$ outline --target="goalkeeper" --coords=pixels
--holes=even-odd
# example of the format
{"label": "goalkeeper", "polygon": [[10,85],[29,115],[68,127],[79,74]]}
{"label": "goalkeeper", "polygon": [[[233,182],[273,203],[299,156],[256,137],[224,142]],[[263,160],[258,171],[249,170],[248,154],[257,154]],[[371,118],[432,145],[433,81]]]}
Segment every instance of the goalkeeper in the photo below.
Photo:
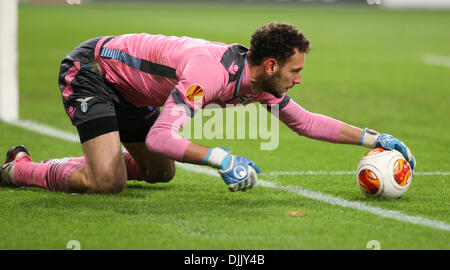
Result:
{"label": "goalkeeper", "polygon": [[[381,146],[386,148],[400,150],[414,170],[415,162],[410,150],[401,142],[392,136],[358,128],[329,117],[309,112],[292,100],[286,93],[293,86],[301,83],[301,72],[305,65],[305,55],[310,49],[310,41],[292,24],[273,22],[259,28],[251,38],[249,49],[239,44],[227,44],[186,37],[171,37],[147,34],[130,34],[100,37],[86,41],[73,50],[61,63],[59,85],[65,110],[79,134],[84,156],[48,160],[38,163],[33,162],[25,146],[14,146],[7,152],[7,159],[0,169],[2,186],[31,186],[60,191],[86,193],[120,193],[126,185],[127,179],[146,181],[150,183],[171,181],[175,174],[174,161],[207,165],[217,168],[225,183],[231,191],[244,191],[256,185],[256,174],[260,172],[255,162],[245,157],[236,155],[223,148],[202,146],[181,137],[178,133],[197,111],[212,103],[221,105],[259,102],[266,105],[271,112],[278,111],[280,120],[296,133],[314,139],[336,143],[363,145],[372,148]],[[126,148],[127,152],[122,152],[121,143]]]}

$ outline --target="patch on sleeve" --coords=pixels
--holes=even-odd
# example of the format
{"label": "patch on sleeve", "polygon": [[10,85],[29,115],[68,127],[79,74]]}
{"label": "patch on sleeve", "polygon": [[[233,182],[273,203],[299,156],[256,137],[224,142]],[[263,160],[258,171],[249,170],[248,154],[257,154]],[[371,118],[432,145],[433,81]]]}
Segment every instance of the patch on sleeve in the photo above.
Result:
{"label": "patch on sleeve", "polygon": [[193,84],[189,86],[186,92],[186,98],[191,102],[195,103],[199,103],[202,99],[204,95],[204,91],[202,87],[200,85],[196,84]]}

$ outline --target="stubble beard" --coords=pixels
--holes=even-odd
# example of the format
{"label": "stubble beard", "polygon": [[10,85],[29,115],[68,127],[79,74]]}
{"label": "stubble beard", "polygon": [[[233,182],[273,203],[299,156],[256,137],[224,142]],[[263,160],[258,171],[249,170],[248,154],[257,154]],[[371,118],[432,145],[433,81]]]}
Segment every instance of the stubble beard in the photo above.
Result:
{"label": "stubble beard", "polygon": [[273,77],[262,82],[261,87],[262,91],[270,93],[275,96],[275,97],[280,98],[283,96],[283,93],[281,93],[281,90],[277,90],[277,87],[280,87],[276,84],[278,83],[281,76],[281,72],[279,71],[273,75]]}

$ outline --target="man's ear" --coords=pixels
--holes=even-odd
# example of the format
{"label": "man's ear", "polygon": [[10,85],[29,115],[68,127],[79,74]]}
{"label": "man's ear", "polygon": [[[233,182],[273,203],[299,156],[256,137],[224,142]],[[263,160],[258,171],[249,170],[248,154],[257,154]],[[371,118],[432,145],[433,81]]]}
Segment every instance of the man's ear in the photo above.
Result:
{"label": "man's ear", "polygon": [[263,61],[264,68],[266,75],[271,76],[277,72],[279,67],[278,62],[276,59],[272,58],[268,58]]}

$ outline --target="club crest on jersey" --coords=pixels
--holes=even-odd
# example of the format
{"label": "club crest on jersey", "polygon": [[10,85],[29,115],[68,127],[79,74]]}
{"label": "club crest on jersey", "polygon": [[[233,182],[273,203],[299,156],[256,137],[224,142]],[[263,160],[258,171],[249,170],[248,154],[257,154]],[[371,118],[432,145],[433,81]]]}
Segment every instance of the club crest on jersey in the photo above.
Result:
{"label": "club crest on jersey", "polygon": [[197,84],[193,84],[189,86],[186,92],[186,97],[190,102],[197,103],[201,101],[204,95],[204,92],[203,87]]}
{"label": "club crest on jersey", "polygon": [[76,99],[76,101],[81,102],[80,108],[83,113],[86,113],[88,110],[88,104],[87,102],[95,97],[88,97],[86,98],[80,98]]}

